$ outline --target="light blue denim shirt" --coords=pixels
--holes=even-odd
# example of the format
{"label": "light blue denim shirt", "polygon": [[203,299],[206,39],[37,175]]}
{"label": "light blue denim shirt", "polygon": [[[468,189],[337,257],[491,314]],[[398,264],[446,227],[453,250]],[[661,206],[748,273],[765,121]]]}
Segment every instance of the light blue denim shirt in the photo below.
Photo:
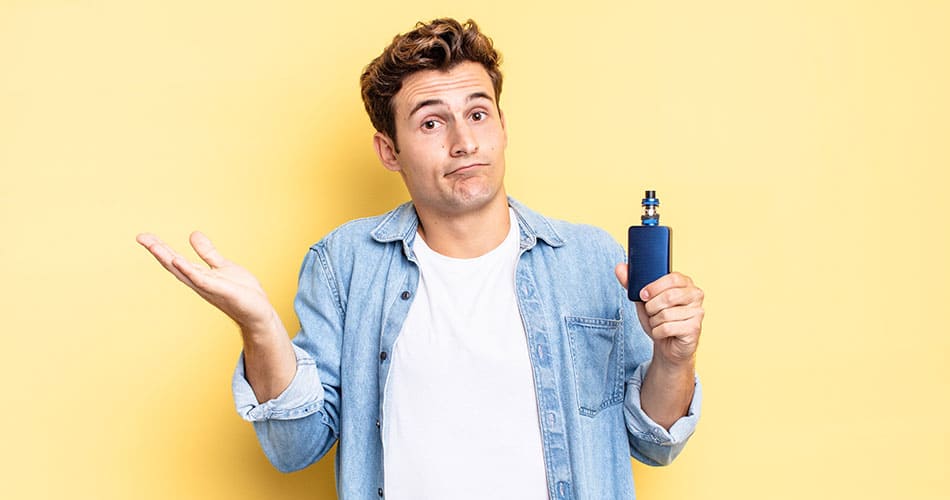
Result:
{"label": "light blue denim shirt", "polygon": [[[649,418],[640,408],[640,386],[652,355],[652,343],[639,324],[634,306],[614,276],[613,267],[626,259],[624,250],[608,234],[597,228],[547,219],[510,198],[520,232],[520,255],[516,273],[517,298],[525,328],[538,404],[549,497],[553,499],[630,499],[635,498],[630,456],[650,465],[667,465],[677,456],[693,432],[699,416],[701,393],[698,381],[689,411],[667,431]],[[298,369],[289,387],[276,398],[259,404],[244,375],[243,353],[233,376],[233,391],[238,413],[252,423],[265,454],[276,468],[285,473],[301,469],[322,458],[339,441],[335,462],[337,493],[343,500],[377,498],[385,493],[380,425],[384,387],[392,358],[390,354],[408,312],[420,278],[412,247],[419,220],[410,202],[382,216],[352,221],[338,228],[310,248],[302,265],[295,308],[302,328],[293,340]]]}

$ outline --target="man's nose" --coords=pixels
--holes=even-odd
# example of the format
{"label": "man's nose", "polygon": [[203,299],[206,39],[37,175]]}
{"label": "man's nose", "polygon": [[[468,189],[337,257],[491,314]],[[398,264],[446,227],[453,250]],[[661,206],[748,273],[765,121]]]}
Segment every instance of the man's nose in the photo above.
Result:
{"label": "man's nose", "polygon": [[452,136],[451,156],[456,157],[463,157],[474,153],[478,151],[478,143],[469,123],[462,121],[456,123]]}

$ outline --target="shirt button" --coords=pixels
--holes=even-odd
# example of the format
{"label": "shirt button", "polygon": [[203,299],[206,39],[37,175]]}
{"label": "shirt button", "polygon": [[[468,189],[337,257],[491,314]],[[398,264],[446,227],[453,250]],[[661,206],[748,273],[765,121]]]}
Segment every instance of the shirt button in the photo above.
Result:
{"label": "shirt button", "polygon": [[408,300],[411,296],[411,293],[408,291],[403,291],[401,294],[401,298],[404,300]]}
{"label": "shirt button", "polygon": [[375,424],[377,428],[380,428],[380,421],[378,420],[376,420]]}
{"label": "shirt button", "polygon": [[379,497],[383,497],[383,490],[384,489],[380,488],[378,490],[378,495]]}
{"label": "shirt button", "polygon": [[380,359],[381,361],[385,361],[387,358],[388,357],[387,352],[384,351],[380,353]]}

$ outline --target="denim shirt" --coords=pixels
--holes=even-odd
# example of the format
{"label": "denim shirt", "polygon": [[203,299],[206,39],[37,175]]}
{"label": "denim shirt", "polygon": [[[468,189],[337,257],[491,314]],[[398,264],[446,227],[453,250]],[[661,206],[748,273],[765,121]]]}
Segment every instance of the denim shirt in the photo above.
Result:
{"label": "denim shirt", "polygon": [[[515,275],[517,299],[525,329],[538,406],[548,490],[550,499],[631,499],[635,498],[630,456],[650,465],[668,465],[679,453],[694,430],[699,416],[701,390],[697,380],[689,411],[667,431],[649,418],[640,408],[640,387],[652,356],[652,342],[640,326],[634,306],[615,277],[613,267],[626,259],[622,247],[601,229],[545,218],[510,198],[520,232],[520,255]],[[259,404],[244,374],[243,353],[234,374],[232,387],[238,414],[252,423],[265,455],[278,470],[288,472],[302,469],[323,457],[339,441],[335,463],[337,493],[343,500],[377,498],[385,495],[380,424],[385,383],[392,359],[390,354],[411,305],[420,277],[412,246],[419,220],[411,203],[407,203],[382,216],[352,221],[342,226],[311,247],[302,264],[294,307],[302,328],[293,340],[297,361],[297,373],[288,387],[276,398]]]}

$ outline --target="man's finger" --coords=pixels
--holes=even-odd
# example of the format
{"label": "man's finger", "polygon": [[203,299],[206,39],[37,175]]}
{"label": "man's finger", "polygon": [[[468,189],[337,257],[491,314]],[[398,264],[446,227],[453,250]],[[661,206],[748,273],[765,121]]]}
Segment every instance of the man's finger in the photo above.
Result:
{"label": "man's finger", "polygon": [[672,272],[661,277],[647,285],[641,290],[639,294],[642,300],[646,301],[658,295],[669,288],[684,287],[692,285],[692,279],[678,272]]}
{"label": "man's finger", "polygon": [[195,289],[194,283],[181,272],[173,263],[176,258],[185,259],[165,244],[157,237],[148,233],[142,233],[137,236],[136,240],[150,252],[153,256],[164,268],[189,287]]}
{"label": "man's finger", "polygon": [[199,231],[196,231],[190,234],[190,243],[197,253],[207,264],[213,268],[217,268],[225,265],[227,261],[217,250],[208,237]]}
{"label": "man's finger", "polygon": [[702,308],[696,305],[690,304],[691,305],[671,307],[660,311],[656,314],[649,317],[649,324],[653,329],[665,323],[687,320],[702,314]]}
{"label": "man's finger", "polygon": [[640,324],[644,332],[645,332],[650,336],[652,328],[649,322],[649,316],[645,309],[645,304],[642,302],[636,302],[635,305],[638,318]]}
{"label": "man's finger", "polygon": [[646,302],[645,307],[648,315],[652,317],[661,311],[673,307],[701,303],[703,296],[702,291],[694,286],[689,287],[679,287],[669,288],[664,290]]}
{"label": "man's finger", "polygon": [[173,259],[181,256],[153,234],[144,233],[137,236],[136,240],[150,252],[161,263],[166,267],[170,266]]}
{"label": "man's finger", "polygon": [[621,263],[616,266],[614,270],[617,277],[621,285],[626,289],[628,285],[628,267],[626,263]]}
{"label": "man's finger", "polygon": [[695,339],[701,328],[701,316],[681,321],[668,322],[653,328],[650,336],[656,341],[671,337],[679,337],[684,340]]}

